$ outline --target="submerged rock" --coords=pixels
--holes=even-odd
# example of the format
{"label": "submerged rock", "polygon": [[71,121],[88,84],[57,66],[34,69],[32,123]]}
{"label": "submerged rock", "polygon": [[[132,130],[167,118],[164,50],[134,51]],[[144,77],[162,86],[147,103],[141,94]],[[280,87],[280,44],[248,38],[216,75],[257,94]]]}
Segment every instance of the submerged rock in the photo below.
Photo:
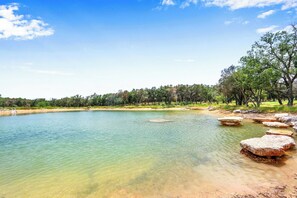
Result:
{"label": "submerged rock", "polygon": [[240,144],[242,148],[256,155],[266,157],[271,157],[275,156],[278,157],[284,155],[286,150],[287,150],[295,146],[295,142],[293,138],[287,136],[277,135],[264,135],[263,137],[259,138],[253,138],[241,141]]}
{"label": "submerged rock", "polygon": [[171,120],[161,119],[152,119],[148,121],[151,122],[158,123],[171,122]]}
{"label": "submerged rock", "polygon": [[263,122],[263,125],[268,127],[281,128],[288,128],[289,126],[289,125],[279,122]]}
{"label": "submerged rock", "polygon": [[258,123],[269,122],[275,122],[278,120],[276,118],[272,118],[260,117],[255,117],[257,118],[252,118],[253,121]]}
{"label": "submerged rock", "polygon": [[237,126],[241,124],[241,121],[244,119],[241,117],[224,117],[222,118],[218,118],[218,119],[221,123],[222,125],[229,126]]}
{"label": "submerged rock", "polygon": [[[240,153],[244,155],[252,160],[257,162],[260,163],[269,164],[276,165],[274,164],[281,165],[285,165],[284,161],[285,162],[288,158],[286,155],[279,157],[270,157],[260,156],[256,155],[245,149],[241,149]],[[255,198],[254,196],[253,198]]]}
{"label": "submerged rock", "polygon": [[282,129],[268,129],[270,130],[266,131],[266,134],[269,135],[283,135],[291,137],[293,136],[293,132],[289,130],[284,129],[280,130]]}

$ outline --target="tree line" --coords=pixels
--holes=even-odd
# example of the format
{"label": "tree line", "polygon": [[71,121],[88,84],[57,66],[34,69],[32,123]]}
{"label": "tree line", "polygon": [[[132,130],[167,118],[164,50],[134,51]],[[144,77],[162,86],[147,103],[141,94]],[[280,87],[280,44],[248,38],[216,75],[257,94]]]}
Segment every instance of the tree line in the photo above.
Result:
{"label": "tree line", "polygon": [[0,97],[0,107],[78,107],[101,106],[109,106],[132,105],[158,105],[162,104],[171,105],[172,103],[176,104],[205,103],[212,103],[217,101],[216,97],[217,95],[216,90],[216,86],[212,86],[200,84],[196,84],[192,85],[180,85],[174,86],[170,85],[164,86],[141,89],[134,89],[130,91],[125,90],[125,91],[120,90],[116,93],[110,93],[101,95],[95,94],[85,97],[78,95],[57,99],[45,100],[47,99],[39,99],[11,98],[6,98]]}
{"label": "tree line", "polygon": [[248,106],[251,104],[256,107],[260,107],[261,103],[266,100],[277,100],[281,106],[284,100],[288,101],[287,105],[292,107],[297,91],[296,87],[297,69],[297,25],[291,25],[286,31],[270,32],[262,36],[259,41],[255,42],[245,56],[241,57],[238,66],[232,65],[222,70],[220,79],[216,85],[206,85],[202,84],[186,85],[170,85],[141,89],[134,89],[130,91],[125,90],[121,90],[116,93],[111,93],[100,95],[94,93],[93,95],[84,97],[80,95],[49,100],[43,99],[5,98],[0,96],[0,107],[78,107],[101,106],[138,105],[158,105],[162,104],[171,105],[172,103],[184,105],[194,103],[207,103],[222,102],[228,104],[235,101],[236,105],[244,105]]}

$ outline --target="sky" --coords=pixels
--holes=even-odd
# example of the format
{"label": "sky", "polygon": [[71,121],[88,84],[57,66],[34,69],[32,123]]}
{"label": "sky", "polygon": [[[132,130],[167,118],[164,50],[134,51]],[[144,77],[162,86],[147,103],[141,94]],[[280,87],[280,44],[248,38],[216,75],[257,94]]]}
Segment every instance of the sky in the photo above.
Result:
{"label": "sky", "polygon": [[273,32],[285,29],[291,24],[297,22],[297,0],[33,0],[0,0],[0,93],[2,97],[49,98],[59,98],[79,94],[85,96],[95,93],[100,94],[115,92],[119,90],[130,90],[134,88],[148,88],[161,85],[194,84],[216,84],[220,76],[221,70],[233,64],[237,65],[240,59],[263,34],[269,31]]}

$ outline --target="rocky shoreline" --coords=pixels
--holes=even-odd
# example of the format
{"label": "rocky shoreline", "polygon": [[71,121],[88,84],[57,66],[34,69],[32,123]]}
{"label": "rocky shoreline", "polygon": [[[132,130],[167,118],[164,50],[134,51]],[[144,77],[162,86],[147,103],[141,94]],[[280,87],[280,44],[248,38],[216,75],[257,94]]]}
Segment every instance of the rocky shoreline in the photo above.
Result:
{"label": "rocky shoreline", "polygon": [[[262,138],[253,138],[241,141],[240,143],[242,147],[240,153],[257,163],[267,164],[267,166],[273,165],[279,167],[286,166],[293,171],[287,175],[287,181],[284,183],[280,183],[276,186],[272,184],[269,188],[259,186],[259,188],[254,193],[238,194],[234,194],[226,197],[237,198],[297,198],[297,173],[295,172],[297,168],[297,160],[291,155],[286,153],[287,150],[295,146],[295,142],[293,138],[297,131],[297,115],[284,113],[280,114],[266,113],[244,112],[244,113],[239,110],[231,112],[219,110],[211,112],[218,115],[227,117],[228,116],[233,117],[238,116],[243,118],[243,119],[252,121],[256,124],[262,124],[269,129]],[[291,160],[288,165],[287,160]],[[286,129],[278,129],[283,127]],[[265,141],[260,141],[262,139]]]}
{"label": "rocky shoreline", "polygon": [[[271,187],[267,189],[264,189],[259,192],[255,194],[235,194],[230,197],[233,198],[296,198],[297,196],[297,186],[295,185],[279,185],[277,186]],[[296,173],[294,176],[296,177]]]}

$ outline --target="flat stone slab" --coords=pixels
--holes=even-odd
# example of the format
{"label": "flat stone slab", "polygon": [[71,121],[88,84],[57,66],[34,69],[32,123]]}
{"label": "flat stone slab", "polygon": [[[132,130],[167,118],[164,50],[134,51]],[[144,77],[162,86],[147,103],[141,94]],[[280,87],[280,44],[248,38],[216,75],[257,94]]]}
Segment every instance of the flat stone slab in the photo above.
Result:
{"label": "flat stone slab", "polygon": [[255,117],[257,118],[252,118],[253,121],[258,123],[269,122],[277,122],[277,119],[275,118],[271,118],[259,117]]}
{"label": "flat stone slab", "polygon": [[297,122],[291,122],[293,128],[296,133],[297,131]]}
{"label": "flat stone slab", "polygon": [[289,126],[289,125],[279,122],[263,122],[263,125],[268,127],[281,128],[288,128]]}
{"label": "flat stone slab", "polygon": [[222,118],[218,118],[218,119],[221,123],[222,125],[229,126],[237,126],[241,124],[241,121],[244,119],[241,117],[224,117]]}
{"label": "flat stone slab", "polygon": [[241,117],[225,117],[221,118],[218,118],[219,121],[221,121],[228,122],[226,121],[231,122],[240,122],[244,119]]}
{"label": "flat stone slab", "polygon": [[239,109],[237,109],[232,112],[234,113],[241,113],[241,110]]}
{"label": "flat stone slab", "polygon": [[149,120],[149,122],[158,123],[171,122],[173,122],[171,120],[161,119],[153,119]]}
{"label": "flat stone slab", "polygon": [[285,123],[289,125],[292,125],[293,127],[293,124],[291,124],[297,122],[297,116],[284,116],[277,119],[280,120],[278,121]]}
{"label": "flat stone slab", "polygon": [[264,157],[278,157],[284,155],[286,150],[287,150],[295,146],[295,142],[293,138],[287,136],[277,135],[264,135],[263,137],[259,138],[253,138],[241,141],[240,144],[242,148],[256,155]]}
{"label": "flat stone slab", "polygon": [[293,132],[289,130],[281,129],[268,129],[270,130],[266,131],[266,134],[269,135],[283,135],[291,137],[293,136]]}
{"label": "flat stone slab", "polygon": [[242,124],[239,122],[227,122],[221,121],[221,124],[225,126],[239,126]]}
{"label": "flat stone slab", "polygon": [[289,116],[289,114],[287,113],[278,113],[280,114],[275,114],[274,118],[275,117],[276,119],[280,119],[278,118]]}

